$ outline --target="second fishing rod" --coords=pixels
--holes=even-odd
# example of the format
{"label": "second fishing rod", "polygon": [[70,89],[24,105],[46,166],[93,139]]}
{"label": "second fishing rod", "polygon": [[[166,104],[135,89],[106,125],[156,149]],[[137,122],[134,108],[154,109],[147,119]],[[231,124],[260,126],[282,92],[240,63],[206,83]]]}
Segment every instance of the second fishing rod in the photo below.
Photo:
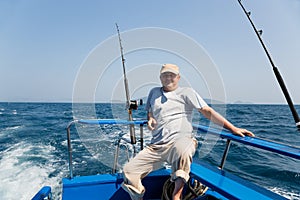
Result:
{"label": "second fishing rod", "polygon": [[267,49],[261,37],[262,33],[262,31],[257,29],[254,24],[250,17],[251,13],[251,12],[246,11],[246,10],[241,1],[242,0],[238,0],[238,2],[240,5],[251,24],[251,25],[255,32],[266,54],[271,65],[276,78],[279,84],[287,102],[289,106],[295,122],[298,129],[300,132],[300,121],[299,117],[292,100],[289,94],[288,90],[280,73],[278,69],[275,65],[272,59],[270,54]]}

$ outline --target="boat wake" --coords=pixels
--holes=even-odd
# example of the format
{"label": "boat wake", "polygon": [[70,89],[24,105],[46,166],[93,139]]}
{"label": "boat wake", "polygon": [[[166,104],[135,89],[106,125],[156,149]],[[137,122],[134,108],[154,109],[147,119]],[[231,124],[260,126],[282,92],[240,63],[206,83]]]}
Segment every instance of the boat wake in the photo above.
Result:
{"label": "boat wake", "polygon": [[46,146],[42,145],[31,145],[27,143],[22,142],[12,146],[1,153],[0,167],[1,169],[0,174],[1,184],[0,191],[0,195],[1,199],[20,200],[27,200],[32,198],[42,185],[53,185],[53,194],[54,200],[56,195],[59,195],[60,191],[60,186],[58,185],[64,175],[60,172],[56,171],[58,166],[65,166],[60,163],[55,163],[55,158],[52,153],[56,148],[50,145]]}

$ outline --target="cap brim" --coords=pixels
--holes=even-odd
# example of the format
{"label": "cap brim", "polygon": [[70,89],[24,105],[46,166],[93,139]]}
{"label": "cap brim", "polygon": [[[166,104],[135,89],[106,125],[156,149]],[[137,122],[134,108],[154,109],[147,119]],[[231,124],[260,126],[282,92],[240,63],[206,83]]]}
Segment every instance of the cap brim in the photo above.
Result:
{"label": "cap brim", "polygon": [[168,72],[170,72],[176,74],[176,75],[180,73],[179,72],[175,70],[169,69],[163,69],[160,73],[162,74]]}

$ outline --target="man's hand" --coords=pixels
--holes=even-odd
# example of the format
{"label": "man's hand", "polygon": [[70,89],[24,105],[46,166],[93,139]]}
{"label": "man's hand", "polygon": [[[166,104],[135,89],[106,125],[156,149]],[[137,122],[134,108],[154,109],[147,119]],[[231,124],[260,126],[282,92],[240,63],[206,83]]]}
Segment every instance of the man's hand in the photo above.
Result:
{"label": "man's hand", "polygon": [[155,129],[157,124],[156,120],[152,117],[151,116],[148,120],[147,126],[148,124],[148,129],[152,131],[153,130]]}
{"label": "man's hand", "polygon": [[252,132],[247,130],[248,129],[236,128],[235,128],[233,132],[232,130],[233,134],[243,137],[246,135],[251,137],[255,137],[255,136]]}

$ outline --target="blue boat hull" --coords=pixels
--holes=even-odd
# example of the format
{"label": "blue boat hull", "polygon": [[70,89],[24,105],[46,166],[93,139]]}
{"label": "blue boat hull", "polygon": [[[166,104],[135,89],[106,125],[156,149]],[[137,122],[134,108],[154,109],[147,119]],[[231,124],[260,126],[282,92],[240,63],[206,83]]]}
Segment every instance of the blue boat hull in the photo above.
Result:
{"label": "blue boat hull", "polygon": [[[192,164],[192,168],[191,177],[200,181],[209,187],[209,190],[202,196],[194,198],[196,199],[271,199],[285,199],[285,198],[263,188],[222,170],[198,161]],[[122,189],[121,184],[123,180],[122,176],[119,172],[115,174],[109,174],[75,177],[71,179],[67,178],[63,179],[63,185],[62,200],[78,200],[87,199],[92,200],[97,199],[108,200],[130,200],[129,195]],[[163,185],[170,176],[170,171],[167,169],[162,169],[151,173],[143,179],[143,184],[147,190],[143,199],[161,199],[163,192]]]}
{"label": "blue boat hull", "polygon": [[[108,175],[109,174],[100,175],[79,177],[75,177],[72,179],[63,178],[63,200],[67,200],[72,199],[72,200],[87,199],[91,200],[96,199],[108,199],[123,200],[130,199],[129,195],[121,188],[121,184],[123,180],[121,174],[120,173]],[[145,195],[145,199],[151,199],[160,197],[162,193],[163,184],[169,177],[169,171],[164,169],[152,173],[143,180],[143,183],[147,189],[147,191]]]}

